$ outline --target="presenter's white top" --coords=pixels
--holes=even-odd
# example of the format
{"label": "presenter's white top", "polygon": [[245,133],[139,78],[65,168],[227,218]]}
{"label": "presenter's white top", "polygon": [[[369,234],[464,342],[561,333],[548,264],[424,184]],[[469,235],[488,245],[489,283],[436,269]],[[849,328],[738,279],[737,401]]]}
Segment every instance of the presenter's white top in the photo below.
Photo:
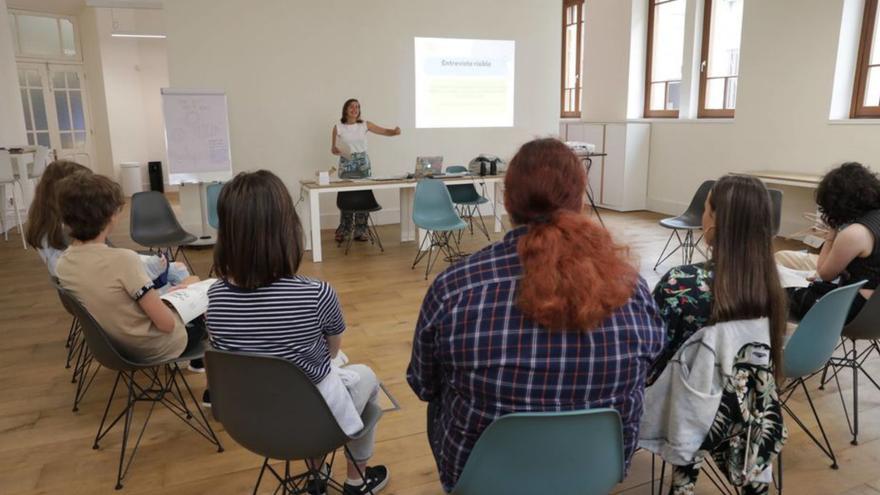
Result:
{"label": "presenter's white top", "polygon": [[368,129],[366,122],[360,122],[362,123],[348,124],[337,123],[335,127],[337,135],[337,143],[341,142],[346,147],[350,150],[350,153],[363,152],[367,152],[367,143],[366,136]]}

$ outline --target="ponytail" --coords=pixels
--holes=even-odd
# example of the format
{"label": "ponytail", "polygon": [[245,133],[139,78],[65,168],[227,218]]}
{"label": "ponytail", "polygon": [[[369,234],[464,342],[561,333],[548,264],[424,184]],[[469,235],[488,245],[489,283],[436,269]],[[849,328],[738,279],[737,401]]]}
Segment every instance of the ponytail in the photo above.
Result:
{"label": "ponytail", "polygon": [[528,232],[518,241],[518,253],[523,269],[523,276],[518,297],[518,306],[523,313],[541,325],[552,330],[588,330],[597,326],[615,310],[625,304],[631,297],[638,278],[637,270],[627,261],[628,249],[613,242],[609,233],[582,213],[559,209],[551,215],[534,217],[528,225]]}

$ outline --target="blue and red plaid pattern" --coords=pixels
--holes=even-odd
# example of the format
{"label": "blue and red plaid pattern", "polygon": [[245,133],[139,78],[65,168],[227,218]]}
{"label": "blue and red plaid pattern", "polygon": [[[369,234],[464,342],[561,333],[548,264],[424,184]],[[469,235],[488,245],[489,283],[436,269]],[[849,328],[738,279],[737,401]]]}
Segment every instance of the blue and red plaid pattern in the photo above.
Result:
{"label": "blue and red plaid pattern", "polygon": [[[549,331],[522,314],[515,303],[522,270],[515,246],[528,227],[520,227],[508,233],[502,241],[487,247],[440,274],[425,295],[414,338],[412,355],[407,374],[409,384],[421,400],[429,402],[429,440],[436,459],[444,489],[451,491],[458,479],[472,449],[483,430],[498,417],[514,412],[562,411],[609,407],[617,409],[622,417],[627,467],[637,444],[646,372],[665,341],[664,326],[649,290],[641,276],[631,299],[597,327],[589,331]],[[602,284],[601,280],[584,282]]]}

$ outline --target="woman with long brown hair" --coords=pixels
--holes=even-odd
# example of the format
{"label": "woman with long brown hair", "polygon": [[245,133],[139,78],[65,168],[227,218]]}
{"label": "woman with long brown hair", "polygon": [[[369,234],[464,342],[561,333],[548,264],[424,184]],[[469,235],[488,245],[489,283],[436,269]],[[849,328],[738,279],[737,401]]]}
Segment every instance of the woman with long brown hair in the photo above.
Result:
{"label": "woman with long brown hair", "polygon": [[487,247],[439,275],[426,294],[414,336],[412,357],[407,374],[409,385],[428,406],[428,435],[445,491],[452,491],[479,436],[495,418],[518,411],[567,411],[611,406],[620,412],[623,423],[627,464],[636,447],[646,371],[663,344],[663,325],[647,286],[628,259],[627,249],[615,244],[606,230],[591,220],[583,210],[586,181],[585,169],[576,156],[558,139],[539,139],[523,145],[510,163],[505,179],[505,207],[516,227],[499,242]]}
{"label": "woman with long brown hair", "polygon": [[[772,247],[771,202],[768,191],[757,178],[726,175],[715,184],[706,201],[702,224],[705,239],[712,251],[708,262],[676,267],[666,274],[655,288],[654,295],[668,331],[666,347],[652,368],[646,393],[640,445],[674,465],[671,493],[683,495],[691,494],[704,459],[711,455],[728,479],[746,495],[767,494],[769,469],[786,438],[775,380],[782,380],[782,356],[787,314],[786,296],[781,287]],[[753,422],[760,422],[760,435],[748,435],[742,420],[744,410],[748,410]],[[739,454],[730,448],[742,440]],[[743,449],[749,451],[744,461]]]}
{"label": "woman with long brown hair", "polygon": [[66,160],[56,160],[47,166],[36,188],[33,200],[28,212],[27,226],[25,237],[27,243],[35,249],[46,264],[51,275],[55,276],[55,267],[58,259],[68,245],[68,240],[64,234],[62,227],[61,215],[58,208],[56,187],[59,181],[69,176],[80,173],[91,173],[90,169],[77,163]]}
{"label": "woman with long brown hair", "polygon": [[785,293],[781,288],[772,247],[771,205],[767,189],[758,179],[738,176],[725,176],[716,183],[706,200],[702,222],[704,239],[712,251],[708,262],[675,267],[665,274],[655,287],[653,294],[667,327],[667,344],[650,371],[649,385],[659,376],[668,361],[688,338],[705,325],[735,320],[769,317],[771,343],[774,361],[780,363],[787,318],[787,306]]}

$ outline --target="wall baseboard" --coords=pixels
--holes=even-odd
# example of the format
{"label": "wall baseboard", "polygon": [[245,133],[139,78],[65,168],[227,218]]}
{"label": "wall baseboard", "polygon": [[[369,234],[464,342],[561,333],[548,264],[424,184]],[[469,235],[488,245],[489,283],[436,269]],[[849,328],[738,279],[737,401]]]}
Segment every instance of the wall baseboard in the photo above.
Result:
{"label": "wall baseboard", "polygon": [[679,215],[685,211],[689,205],[689,203],[684,203],[675,201],[671,201],[648,197],[646,204],[649,211],[660,213],[672,216],[676,216]]}

